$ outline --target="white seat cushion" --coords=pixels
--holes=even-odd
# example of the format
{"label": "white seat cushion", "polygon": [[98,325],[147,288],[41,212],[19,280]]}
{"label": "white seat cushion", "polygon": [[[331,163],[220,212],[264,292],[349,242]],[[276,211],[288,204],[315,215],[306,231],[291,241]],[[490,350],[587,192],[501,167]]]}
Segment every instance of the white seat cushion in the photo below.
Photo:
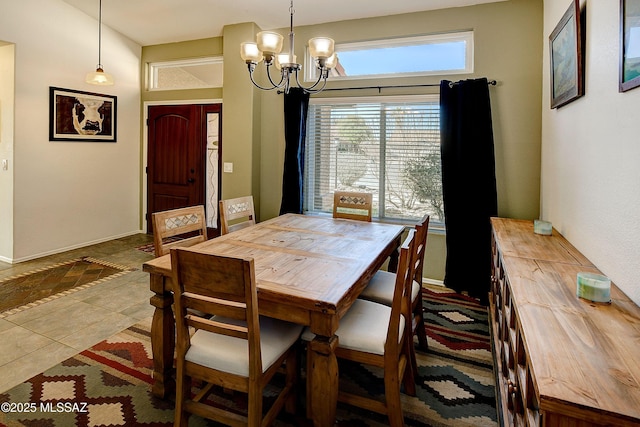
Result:
{"label": "white seat cushion", "polygon": [[[381,270],[378,270],[375,274],[367,286],[360,295],[359,298],[380,303],[386,305],[391,306],[393,299],[394,287],[395,289],[396,274]],[[420,284],[414,280],[412,283],[411,297],[411,301],[414,302],[418,295],[420,288]]]}
{"label": "white seat cushion", "polygon": [[[391,312],[391,308],[387,306],[373,302],[358,299],[353,304],[346,314],[340,320],[340,324],[336,334],[339,339],[338,345],[343,348],[361,351],[380,355],[384,355],[384,350]],[[307,341],[313,340],[315,336],[307,326],[301,337]],[[404,330],[404,317],[401,317],[399,328],[399,342],[401,341]]]}
{"label": "white seat cushion", "polygon": [[[249,364],[248,341],[243,339],[212,333],[202,330],[197,330],[191,339],[191,345],[185,356],[185,360],[222,371],[247,377],[249,373]],[[261,350],[263,373],[299,339],[303,326],[261,316],[260,323]],[[240,324],[241,322],[219,317],[216,320],[228,323]]]}

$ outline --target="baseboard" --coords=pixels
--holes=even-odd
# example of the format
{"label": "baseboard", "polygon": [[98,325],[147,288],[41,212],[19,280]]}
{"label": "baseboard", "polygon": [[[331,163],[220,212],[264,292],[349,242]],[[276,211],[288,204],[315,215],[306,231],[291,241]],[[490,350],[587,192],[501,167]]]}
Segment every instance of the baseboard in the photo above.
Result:
{"label": "baseboard", "polygon": [[15,264],[40,258],[47,256],[81,248],[108,241],[130,236],[133,235],[143,233],[142,229],[118,235],[103,238],[88,242],[81,243],[36,254],[14,259],[4,259],[0,258],[1,261],[6,262],[10,264]]}
{"label": "baseboard", "polygon": [[438,286],[445,287],[444,282],[441,280],[434,279],[430,278],[423,277],[423,284],[435,286]]}

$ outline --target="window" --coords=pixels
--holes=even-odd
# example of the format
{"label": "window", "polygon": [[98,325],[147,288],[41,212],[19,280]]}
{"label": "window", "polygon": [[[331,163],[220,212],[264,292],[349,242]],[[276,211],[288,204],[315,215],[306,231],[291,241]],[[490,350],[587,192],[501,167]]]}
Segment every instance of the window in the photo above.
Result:
{"label": "window", "polygon": [[[461,32],[353,43],[339,43],[334,46],[339,59],[339,65],[332,71],[331,79],[355,79],[372,78],[462,74],[473,72],[473,31]],[[307,51],[307,65],[303,68],[308,72],[305,76],[307,81],[315,81],[317,77],[316,67],[310,66],[311,57]]]}
{"label": "window", "polygon": [[443,222],[444,216],[443,211],[440,156],[439,101],[438,95],[419,96],[335,99],[311,99],[307,123],[304,188],[305,194],[305,210],[309,212],[331,212],[334,190],[344,190],[370,192],[374,195],[373,216],[382,219],[415,220],[429,213],[433,222]]}
{"label": "window", "polygon": [[190,59],[176,61],[149,63],[149,69],[148,86],[149,90],[174,90],[208,88],[217,88],[222,87],[223,81],[223,62],[222,57],[212,57],[208,58]]}

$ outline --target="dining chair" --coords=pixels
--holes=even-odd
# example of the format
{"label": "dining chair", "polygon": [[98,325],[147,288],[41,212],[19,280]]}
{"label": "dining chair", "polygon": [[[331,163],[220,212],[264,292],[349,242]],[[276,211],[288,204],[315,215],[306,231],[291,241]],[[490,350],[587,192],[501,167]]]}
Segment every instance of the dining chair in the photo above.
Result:
{"label": "dining chair", "polygon": [[[236,258],[198,252],[190,248],[176,248],[171,250],[172,278],[174,285],[174,305],[177,337],[176,350],[176,383],[175,426],[187,426],[190,413],[228,425],[246,425],[253,427],[270,425],[284,406],[289,412],[295,412],[297,373],[297,348],[302,326],[258,315],[258,308],[254,261],[250,258]],[[215,386],[246,393],[248,401],[246,416],[207,403],[206,398]],[[263,418],[263,390],[282,366],[286,373],[284,385]],[[192,397],[193,378],[203,381],[203,387]],[[206,314],[201,316],[191,313],[190,308]]]}
{"label": "dining chair", "polygon": [[353,219],[371,222],[372,216],[372,193],[337,191],[334,193],[333,214],[333,218]]}
{"label": "dining chair", "polygon": [[[428,347],[426,332],[424,321],[422,288],[423,282],[423,269],[430,216],[426,214],[415,226],[414,263],[411,267],[412,284],[411,289],[412,322],[411,326],[412,336],[417,334],[418,340],[418,347],[422,350],[426,351]],[[376,302],[389,306],[392,304],[396,278],[396,274],[387,271],[379,270],[374,275],[372,279],[367,286],[361,293],[359,298]],[[411,353],[411,370],[415,376],[417,373],[417,362],[414,350]]]}
{"label": "dining chair", "polygon": [[255,224],[255,213],[253,200],[253,196],[244,196],[244,197],[222,200],[219,202],[221,223],[221,234],[223,235]]}
{"label": "dining chair", "polygon": [[[391,427],[404,426],[400,396],[402,383],[406,394],[415,395],[415,383],[408,366],[411,336],[409,327],[411,319],[410,288],[412,280],[412,270],[410,266],[412,262],[415,230],[412,229],[401,246],[393,299],[391,307],[370,301],[356,299],[345,315],[341,318],[337,332],[338,344],[335,353],[338,358],[383,368],[384,384],[384,401],[367,396],[352,393],[342,389],[338,391],[338,400],[342,402],[379,413],[387,415]],[[309,342],[316,337],[307,326],[301,337],[305,341]],[[313,387],[309,376],[307,376],[307,408],[310,409],[310,398]],[[307,357],[307,372],[311,372],[310,357]]]}
{"label": "dining chair", "polygon": [[173,247],[187,247],[207,240],[207,231],[205,210],[203,205],[194,206],[181,208],[158,212],[152,214],[152,222],[154,241],[154,251],[156,257],[168,254]]}

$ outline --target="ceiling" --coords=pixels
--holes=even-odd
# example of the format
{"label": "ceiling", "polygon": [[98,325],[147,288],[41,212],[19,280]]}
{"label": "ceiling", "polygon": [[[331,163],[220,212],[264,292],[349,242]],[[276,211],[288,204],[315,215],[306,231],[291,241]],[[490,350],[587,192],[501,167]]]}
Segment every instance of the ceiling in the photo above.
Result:
{"label": "ceiling", "polygon": [[[102,16],[103,24],[112,28],[143,46],[220,36],[224,25],[247,22],[254,22],[262,29],[284,28],[289,26],[289,0],[104,0],[102,6]],[[496,2],[505,0],[344,0],[298,1],[295,7],[294,25],[308,25],[345,20],[398,14],[429,10]],[[67,3],[97,19],[99,11],[99,0],[63,0]]]}

